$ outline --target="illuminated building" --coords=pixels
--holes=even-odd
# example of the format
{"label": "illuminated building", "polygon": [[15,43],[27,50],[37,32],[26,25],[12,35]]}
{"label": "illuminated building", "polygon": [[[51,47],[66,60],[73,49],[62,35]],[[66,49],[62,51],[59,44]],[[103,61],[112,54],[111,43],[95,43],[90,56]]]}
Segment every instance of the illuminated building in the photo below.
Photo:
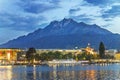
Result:
{"label": "illuminated building", "polygon": [[90,47],[90,46],[89,42],[88,45],[85,49],[85,51],[89,54],[95,54],[94,49]]}
{"label": "illuminated building", "polygon": [[17,59],[17,53],[21,51],[20,49],[0,49],[0,62],[7,62],[16,61]]}

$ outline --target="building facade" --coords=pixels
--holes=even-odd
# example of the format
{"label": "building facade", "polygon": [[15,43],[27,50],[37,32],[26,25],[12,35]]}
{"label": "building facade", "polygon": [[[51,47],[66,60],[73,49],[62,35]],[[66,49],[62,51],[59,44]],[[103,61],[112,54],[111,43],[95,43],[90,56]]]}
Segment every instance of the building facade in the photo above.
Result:
{"label": "building facade", "polygon": [[17,53],[21,51],[20,49],[0,49],[0,63],[10,62],[18,60],[17,59]]}

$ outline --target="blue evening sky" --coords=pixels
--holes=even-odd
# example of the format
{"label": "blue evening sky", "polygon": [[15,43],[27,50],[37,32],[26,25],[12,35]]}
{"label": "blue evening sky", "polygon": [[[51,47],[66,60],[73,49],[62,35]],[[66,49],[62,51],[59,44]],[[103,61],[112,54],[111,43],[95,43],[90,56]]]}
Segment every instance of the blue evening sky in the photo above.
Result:
{"label": "blue evening sky", "polygon": [[0,44],[7,42],[7,41],[18,37],[19,36],[27,34],[37,29],[45,26],[54,20],[61,20],[64,18],[71,18],[79,22],[83,21],[84,22],[90,24],[96,24],[115,33],[120,33],[120,0],[0,0]]}

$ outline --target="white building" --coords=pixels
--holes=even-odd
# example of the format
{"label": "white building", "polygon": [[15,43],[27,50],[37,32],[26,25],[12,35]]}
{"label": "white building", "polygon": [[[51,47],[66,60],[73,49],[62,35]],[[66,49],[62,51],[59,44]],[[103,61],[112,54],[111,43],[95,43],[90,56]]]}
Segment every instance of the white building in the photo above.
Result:
{"label": "white building", "polygon": [[110,50],[106,50],[105,53],[106,54],[114,56],[118,51],[115,49],[108,49]]}

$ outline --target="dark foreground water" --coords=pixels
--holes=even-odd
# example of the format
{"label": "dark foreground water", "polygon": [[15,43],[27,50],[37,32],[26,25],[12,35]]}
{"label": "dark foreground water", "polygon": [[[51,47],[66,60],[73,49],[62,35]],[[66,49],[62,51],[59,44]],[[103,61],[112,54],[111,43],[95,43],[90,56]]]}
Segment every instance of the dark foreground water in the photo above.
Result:
{"label": "dark foreground water", "polygon": [[82,65],[78,64],[80,65],[55,65],[49,66],[45,65],[41,66],[43,65],[37,66],[0,66],[0,80],[120,80],[120,64],[112,64],[106,65],[108,64],[102,65],[94,65],[96,64],[90,65]]}

